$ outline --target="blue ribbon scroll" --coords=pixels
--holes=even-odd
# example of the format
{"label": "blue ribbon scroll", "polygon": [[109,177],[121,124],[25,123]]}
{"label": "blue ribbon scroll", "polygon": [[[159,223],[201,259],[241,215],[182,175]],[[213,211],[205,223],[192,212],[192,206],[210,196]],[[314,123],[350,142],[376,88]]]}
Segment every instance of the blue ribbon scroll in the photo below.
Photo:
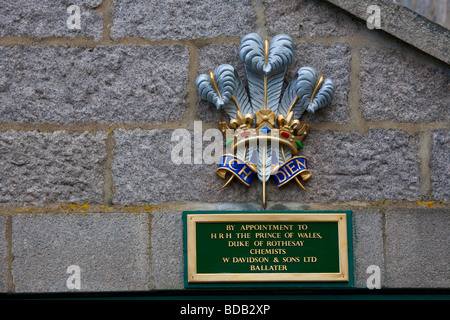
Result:
{"label": "blue ribbon scroll", "polygon": [[225,178],[225,173],[230,172],[238,178],[241,182],[247,186],[250,186],[252,180],[256,173],[256,171],[253,167],[249,165],[244,161],[240,159],[233,155],[227,154],[222,156],[221,161],[216,171],[221,178]]}
{"label": "blue ribbon scroll", "polygon": [[293,157],[281,166],[278,170],[273,176],[277,182],[277,186],[279,187],[287,183],[293,179],[300,174],[301,178],[305,181],[310,178],[311,174],[307,166],[307,159],[304,157]]}

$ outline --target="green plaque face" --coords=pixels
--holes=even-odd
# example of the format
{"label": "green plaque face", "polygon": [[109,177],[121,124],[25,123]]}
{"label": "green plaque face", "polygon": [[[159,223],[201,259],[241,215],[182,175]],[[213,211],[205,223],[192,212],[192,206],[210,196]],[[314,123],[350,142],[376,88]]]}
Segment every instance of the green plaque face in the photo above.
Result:
{"label": "green plaque face", "polygon": [[351,220],[350,212],[336,212],[308,213],[304,212],[236,213],[186,212],[185,217],[186,271],[187,284],[206,283],[307,282],[328,282],[349,283],[349,257],[348,238],[351,231],[349,227]]}

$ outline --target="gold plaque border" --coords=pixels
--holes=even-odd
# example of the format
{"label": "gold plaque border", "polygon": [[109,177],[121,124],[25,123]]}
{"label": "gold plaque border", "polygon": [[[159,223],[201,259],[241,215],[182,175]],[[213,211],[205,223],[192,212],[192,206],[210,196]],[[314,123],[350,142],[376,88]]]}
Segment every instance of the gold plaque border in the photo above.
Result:
{"label": "gold plaque border", "polygon": [[[345,213],[330,213],[308,214],[293,213],[283,214],[270,213],[266,214],[189,214],[187,217],[187,261],[188,283],[217,282],[349,282],[348,252],[347,233],[347,217]],[[201,273],[197,273],[196,230],[196,223],[201,223],[203,222],[215,222],[219,223],[232,222],[338,222],[339,262],[339,273],[217,273],[211,274]]]}

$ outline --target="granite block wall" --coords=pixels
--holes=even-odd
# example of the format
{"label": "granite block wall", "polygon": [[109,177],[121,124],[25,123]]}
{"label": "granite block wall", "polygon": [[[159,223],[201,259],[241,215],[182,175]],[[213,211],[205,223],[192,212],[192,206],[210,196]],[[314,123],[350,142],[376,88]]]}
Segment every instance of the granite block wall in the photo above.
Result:
{"label": "granite block wall", "polygon": [[[272,181],[267,185],[267,210],[353,210],[355,287],[366,288],[368,266],[380,266],[382,288],[449,288],[450,172],[449,64],[380,30],[369,30],[364,21],[330,2],[319,0],[177,1],[81,0],[7,1],[0,7],[0,293],[135,291],[184,289],[182,210],[261,210],[262,186],[256,181],[249,189],[235,181],[225,188],[215,172],[216,164],[196,163],[193,143],[190,163],[174,164],[170,154],[177,143],[171,136],[176,129],[186,129],[195,141],[193,131],[200,122],[203,132],[217,128],[217,122],[226,120],[226,114],[198,98],[195,78],[223,63],[233,64],[246,84],[244,67],[238,56],[239,41],[246,33],[255,32],[266,38],[285,32],[293,38],[295,45],[294,60],[285,78],[289,81],[300,66],[311,65],[336,82],[336,94],[331,105],[313,115],[305,115],[300,121],[312,124],[311,132],[303,142],[302,155],[308,157],[312,178],[306,182],[306,193],[293,183],[278,189]],[[67,25],[69,5],[78,5],[81,12],[81,29],[70,29]],[[72,265],[80,266],[80,287],[68,285]],[[207,140],[197,149],[204,152],[212,141]]]}

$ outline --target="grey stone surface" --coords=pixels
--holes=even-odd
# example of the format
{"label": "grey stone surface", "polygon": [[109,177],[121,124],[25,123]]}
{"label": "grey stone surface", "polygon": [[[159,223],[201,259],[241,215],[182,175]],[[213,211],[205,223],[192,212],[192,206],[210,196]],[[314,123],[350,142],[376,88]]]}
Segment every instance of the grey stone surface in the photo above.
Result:
{"label": "grey stone surface", "polygon": [[0,215],[0,293],[5,292],[6,292],[7,288],[7,253],[6,230],[6,226],[7,216],[5,215]]}
{"label": "grey stone surface", "polygon": [[441,129],[432,131],[432,141],[431,162],[430,166],[431,172],[431,177],[432,197],[437,200],[449,201],[450,197],[450,134],[448,129]]}
{"label": "grey stone surface", "polygon": [[86,132],[82,133],[71,133],[63,131],[58,131],[50,133],[43,133],[36,131],[19,131],[10,130],[0,133],[0,161],[1,165],[0,188],[0,205],[21,205],[71,202],[78,203],[102,203],[102,197],[106,151],[105,142],[107,134],[103,131],[95,134]]}
{"label": "grey stone surface", "polygon": [[[38,1],[16,0],[2,0],[2,9],[0,12],[0,36],[26,36],[41,39],[47,37],[62,37],[73,38],[77,36],[86,37],[93,37],[95,41],[101,40],[102,36],[103,21],[102,14],[94,10],[103,2],[99,0],[90,1],[86,0],[44,0]],[[71,14],[67,13],[67,8],[72,5],[78,5],[80,8],[80,15],[81,29],[69,29],[67,26],[67,21]]]}
{"label": "grey stone surface", "polygon": [[348,101],[348,96],[350,88],[350,69],[351,53],[349,45],[342,43],[337,43],[330,45],[325,45],[317,43],[310,43],[308,42],[295,45],[293,63],[288,67],[288,71],[286,75],[286,81],[291,81],[294,77],[299,68],[306,66],[313,67],[326,78],[332,79],[335,84],[335,94],[330,105],[318,110],[313,114],[305,112],[300,121],[312,124],[326,122],[333,122],[344,123],[349,120]]}
{"label": "grey stone surface", "polygon": [[[380,7],[381,19],[381,30],[390,34],[398,39],[402,40],[419,49],[447,63],[450,63],[450,56],[448,52],[450,30],[447,29],[431,21],[419,14],[406,8],[398,2],[394,2],[390,0],[377,0],[376,5]],[[369,16],[367,9],[369,5],[374,4],[369,1],[339,0],[326,0],[361,19],[365,22]],[[372,31],[378,32],[376,29]]]}
{"label": "grey stone surface", "polygon": [[354,228],[353,239],[354,246],[353,248],[355,283],[355,287],[367,288],[367,279],[370,277],[371,273],[367,274],[367,267],[374,265],[380,267],[381,275],[381,283],[383,286],[384,278],[383,227],[383,221],[382,214],[377,210],[361,210],[352,210]]}
{"label": "grey stone surface", "polygon": [[244,64],[239,57],[239,44],[233,43],[226,43],[222,44],[213,44],[207,45],[199,49],[199,65],[198,70],[199,74],[208,72],[213,70],[217,67],[222,64],[229,64],[233,66],[238,73],[244,85],[247,85]]}
{"label": "grey stone surface", "polygon": [[275,35],[279,33],[287,33],[296,38],[328,37],[337,35],[342,36],[353,35],[358,29],[360,24],[352,20],[351,16],[347,13],[323,1],[307,0],[299,0],[295,1],[289,0],[264,0],[266,19],[266,23],[270,35]]}
{"label": "grey stone surface", "polygon": [[450,237],[449,233],[450,217],[446,209],[411,209],[409,210],[387,210],[386,215],[386,265],[387,265],[385,286],[393,288],[450,288],[450,281],[449,263],[450,259]]}
{"label": "grey stone surface", "polygon": [[[348,94],[350,87],[350,65],[351,55],[349,46],[342,43],[338,43],[328,46],[317,43],[302,43],[296,45],[294,49],[294,58],[292,64],[288,66],[285,78],[286,84],[293,79],[298,69],[304,66],[310,66],[316,69],[327,78],[331,78],[335,82],[336,92],[331,104],[324,108],[319,110],[313,115],[306,113],[302,116],[302,121],[309,123],[334,122],[344,123],[349,120],[349,116],[347,107],[348,103]],[[214,44],[203,47],[200,51],[200,57],[199,74],[207,72],[214,69],[221,64],[230,64],[237,70],[245,86],[247,85],[247,80],[244,66],[238,55],[239,46],[234,44],[226,44],[218,45]],[[228,119],[227,115],[221,110],[217,110],[214,105],[198,98],[198,117],[204,121],[211,122],[224,121]]]}
{"label": "grey stone surface", "polygon": [[121,214],[109,213],[107,214],[18,214],[13,216],[13,242],[12,246],[14,258],[12,265],[13,278],[16,292],[59,292],[76,291],[76,289],[68,289],[66,283],[71,274],[67,274],[67,268],[72,265],[80,266],[81,291],[110,291],[149,290],[149,247],[148,218],[147,214]]}
{"label": "grey stone surface", "polygon": [[307,181],[303,183],[308,191],[304,191],[293,181],[277,189],[274,179],[270,178],[267,190],[267,198],[271,201],[324,202],[356,201],[371,202],[385,200],[418,200],[420,196],[418,145],[418,136],[412,136],[402,131],[396,130],[374,129],[364,134],[324,131],[311,131],[302,143],[303,147],[298,154],[307,158],[312,177]]}
{"label": "grey stone surface", "polygon": [[25,123],[87,123],[91,122],[108,123],[132,123],[173,121],[181,118],[186,107],[189,55],[188,50],[182,46],[116,46],[112,47],[98,46],[93,49],[85,47],[69,47],[17,46],[0,48],[0,122]]}
{"label": "grey stone surface", "polygon": [[151,242],[152,246],[151,265],[151,273],[156,290],[171,289],[184,289],[184,271],[183,238],[183,229],[182,216],[180,212],[156,212],[153,217],[152,222],[152,227]]}
{"label": "grey stone surface", "polygon": [[213,38],[219,36],[242,36],[254,29],[256,16],[250,0],[240,1],[216,1],[212,0],[200,1],[176,1],[140,0],[136,1],[124,0],[113,1],[113,13],[114,25],[111,32],[112,39],[117,39],[129,36],[145,38],[153,40],[169,39],[176,40],[184,39]]}
{"label": "grey stone surface", "polygon": [[[190,149],[191,157],[191,164],[176,164],[172,162],[171,157],[172,148],[180,142],[171,140],[173,130],[132,130],[128,131],[118,130],[113,133],[117,144],[114,150],[114,162],[112,168],[115,190],[114,203],[123,205],[140,204],[158,205],[168,202],[197,201],[204,202],[237,202],[258,201],[260,194],[257,186],[247,187],[237,181],[233,181],[223,190],[221,186],[227,182],[216,175],[217,164],[193,164],[194,156],[194,143]],[[212,142],[203,142],[203,148],[209,146]],[[221,133],[217,129],[218,137],[221,138]]]}
{"label": "grey stone surface", "polygon": [[389,120],[395,122],[412,122],[416,123],[434,121],[450,121],[450,114],[448,106],[449,73],[444,72],[445,68],[440,69],[429,65],[406,56],[401,52],[393,49],[385,49],[381,50],[375,49],[361,48],[361,69],[360,106],[363,117],[370,121],[380,121]]}
{"label": "grey stone surface", "polygon": [[[239,75],[244,85],[247,86],[247,82],[244,64],[240,59],[238,54],[239,48],[239,44],[226,43],[228,44],[213,44],[202,47],[199,51],[199,58],[198,75],[206,73],[213,70],[222,64],[229,64],[235,68]],[[198,103],[197,106],[197,115],[202,121],[209,122],[214,122],[227,121],[229,118],[223,110],[217,110],[214,104],[201,99],[197,94]]]}

